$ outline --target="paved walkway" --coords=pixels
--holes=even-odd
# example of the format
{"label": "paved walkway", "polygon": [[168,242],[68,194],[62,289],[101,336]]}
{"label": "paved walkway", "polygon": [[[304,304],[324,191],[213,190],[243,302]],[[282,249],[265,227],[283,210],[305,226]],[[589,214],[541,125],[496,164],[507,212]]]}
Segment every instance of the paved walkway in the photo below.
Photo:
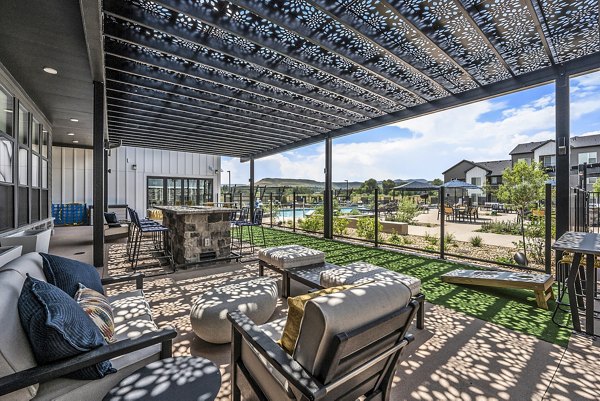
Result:
{"label": "paved walkway", "polygon": [[[521,236],[477,232],[476,230],[481,228],[481,222],[493,220],[494,221],[516,221],[516,214],[512,213],[508,214],[504,213],[499,216],[494,216],[484,215],[480,213],[481,218],[478,224],[466,222],[461,222],[445,221],[445,232],[453,234],[456,240],[468,242],[473,236],[480,236],[485,244],[514,248],[513,242],[520,241]],[[439,226],[440,222],[437,217],[438,213],[437,209],[433,209],[426,213],[420,214],[415,220],[422,224],[430,224],[435,226],[432,227],[409,225],[408,230],[408,234],[422,236],[426,234],[439,236],[440,230]]]}

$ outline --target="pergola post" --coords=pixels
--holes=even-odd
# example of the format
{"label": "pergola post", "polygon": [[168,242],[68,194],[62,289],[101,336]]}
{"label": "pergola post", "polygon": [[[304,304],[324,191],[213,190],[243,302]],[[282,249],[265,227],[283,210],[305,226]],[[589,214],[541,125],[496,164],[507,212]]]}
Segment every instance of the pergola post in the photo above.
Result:
{"label": "pergola post", "polygon": [[327,137],[325,141],[325,182],[324,205],[324,238],[329,239],[333,239],[333,208],[332,185],[332,137]]}
{"label": "pergola post", "polygon": [[104,83],[95,80],[93,84],[93,183],[93,256],[94,266],[99,267],[104,267],[104,216],[103,218],[105,195],[105,188],[104,184],[105,180],[105,152],[104,145],[105,141],[104,134]]}
{"label": "pergola post", "polygon": [[570,184],[569,180],[570,172],[570,97],[569,76],[565,71],[565,69],[561,67],[557,76],[555,84],[556,98],[555,112],[556,124],[556,131],[555,135],[556,143],[556,236],[557,238],[569,230],[570,202]]}
{"label": "pergola post", "polygon": [[250,158],[249,163],[250,171],[249,176],[250,174],[249,183],[249,188],[250,192],[249,197],[249,212],[250,210],[249,217],[252,222],[254,217],[255,201],[255,181],[254,162],[254,158]]}

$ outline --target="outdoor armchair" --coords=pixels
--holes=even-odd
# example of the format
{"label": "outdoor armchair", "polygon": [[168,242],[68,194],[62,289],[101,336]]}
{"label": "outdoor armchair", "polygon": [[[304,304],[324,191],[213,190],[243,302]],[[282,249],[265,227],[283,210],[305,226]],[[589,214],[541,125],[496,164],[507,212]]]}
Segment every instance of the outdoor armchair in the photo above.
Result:
{"label": "outdoor armchair", "polygon": [[388,400],[396,367],[402,351],[414,338],[407,333],[419,304],[410,298],[410,290],[404,284],[391,282],[383,283],[371,282],[339,292],[316,297],[306,303],[297,341],[292,354],[288,354],[275,340],[273,326],[283,327],[283,323],[277,321],[258,326],[241,312],[231,312],[228,317],[232,323],[232,400],[279,400],[283,401],[356,399],[362,396],[367,400]]}

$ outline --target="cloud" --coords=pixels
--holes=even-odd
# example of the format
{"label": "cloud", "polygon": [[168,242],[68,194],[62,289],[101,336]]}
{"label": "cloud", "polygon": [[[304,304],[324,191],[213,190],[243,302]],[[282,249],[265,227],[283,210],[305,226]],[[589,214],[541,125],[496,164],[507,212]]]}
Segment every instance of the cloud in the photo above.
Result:
{"label": "cloud", "polygon": [[[333,153],[333,176],[335,181],[351,180],[362,181],[369,178],[441,178],[444,170],[463,159],[478,161],[510,159],[508,154],[518,143],[546,140],[554,137],[555,115],[555,97],[551,91],[518,107],[511,105],[510,97],[483,101],[393,124],[397,131],[387,128],[388,132],[396,132],[400,135],[388,135],[386,140],[369,140],[369,132],[360,134],[360,141],[353,142],[334,140]],[[256,179],[267,177],[301,178],[324,181],[324,145],[320,145],[268,157],[256,161]],[[571,120],[573,125],[584,116],[592,116],[600,110],[600,73],[574,78],[572,84]],[[223,160],[223,170],[232,170],[232,182],[248,183],[248,165],[230,160]],[[587,132],[584,126],[576,131]]]}

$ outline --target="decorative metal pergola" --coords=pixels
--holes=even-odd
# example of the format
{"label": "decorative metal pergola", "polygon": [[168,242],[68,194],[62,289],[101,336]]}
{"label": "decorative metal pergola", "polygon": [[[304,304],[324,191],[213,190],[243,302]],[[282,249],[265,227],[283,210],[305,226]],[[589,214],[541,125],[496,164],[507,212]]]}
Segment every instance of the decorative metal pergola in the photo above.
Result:
{"label": "decorative metal pergola", "polygon": [[[107,128],[111,139],[120,140],[126,145],[218,154],[249,160],[252,178],[254,159],[317,142],[326,142],[326,212],[331,204],[331,139],[552,81],[557,82],[557,147],[569,139],[569,76],[600,69],[599,0],[141,0],[104,0],[104,43]],[[558,203],[568,205],[568,148],[566,157],[557,149]],[[330,215],[326,213],[325,235],[331,237]],[[566,226],[559,216],[558,227]]]}

